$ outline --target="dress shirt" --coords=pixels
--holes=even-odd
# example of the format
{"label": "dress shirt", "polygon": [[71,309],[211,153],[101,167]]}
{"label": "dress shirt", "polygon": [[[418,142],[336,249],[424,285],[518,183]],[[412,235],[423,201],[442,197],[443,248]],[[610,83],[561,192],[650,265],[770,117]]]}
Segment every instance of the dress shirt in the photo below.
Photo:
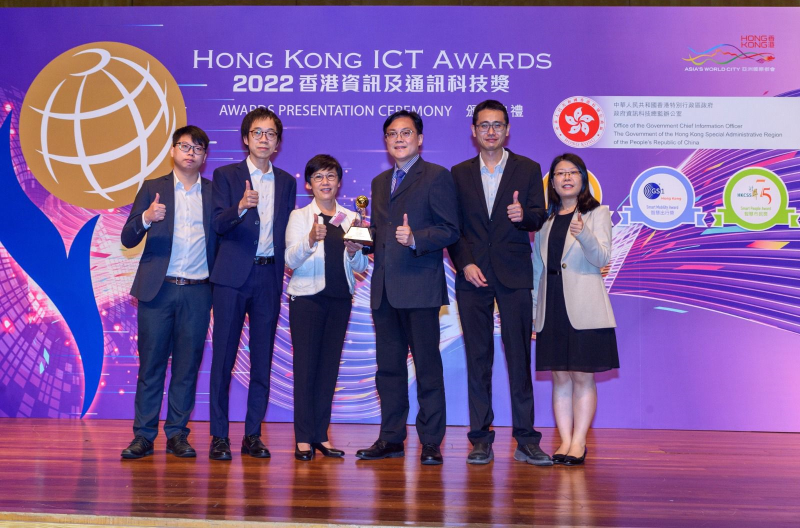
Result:
{"label": "dress shirt", "polygon": [[[175,193],[174,216],[172,249],[167,272],[167,276],[198,280],[205,279],[209,277],[203,216],[202,190],[200,178],[187,190],[177,176],[173,174]],[[149,229],[152,224],[146,224],[144,229]]]}
{"label": "dress shirt", "polygon": [[499,163],[495,166],[494,171],[490,172],[481,155],[479,155],[480,163],[480,168],[481,178],[489,216],[491,216],[496,196],[505,166],[508,159],[508,151],[503,148],[503,155]]}
{"label": "dress shirt", "polygon": [[264,173],[253,164],[249,156],[247,157],[247,165],[250,172],[251,179],[254,190],[258,191],[258,202],[257,209],[259,216],[259,238],[256,256],[274,256],[273,226],[274,220],[275,182],[275,177],[272,164],[270,163],[268,171]]}

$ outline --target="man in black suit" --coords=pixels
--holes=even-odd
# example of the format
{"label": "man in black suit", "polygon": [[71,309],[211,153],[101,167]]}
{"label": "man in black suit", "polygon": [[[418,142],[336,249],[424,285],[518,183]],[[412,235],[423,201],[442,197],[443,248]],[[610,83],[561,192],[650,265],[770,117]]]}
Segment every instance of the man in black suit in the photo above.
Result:
{"label": "man in black suit", "polygon": [[529,233],[538,230],[546,219],[541,169],[538,163],[503,148],[509,129],[507,109],[496,100],[487,100],[476,106],[473,115],[472,132],[480,148],[479,156],[463,162],[452,168],[459,201],[460,240],[449,248],[449,254],[457,269],[456,293],[467,358],[470,429],[468,437],[474,446],[466,461],[470,464],[487,464],[493,460],[492,444],[495,432],[490,429],[493,420],[491,383],[494,354],[494,306],[496,301],[500,314],[502,339],[508,370],[512,409],[513,436],[519,442],[513,458],[536,465],[552,465],[552,459],[538,447],[542,435],[533,429],[534,413],[531,367],[532,303],[533,274]]}
{"label": "man in black suit", "polygon": [[213,228],[220,235],[219,250],[211,281],[214,285],[213,297],[215,318],[213,334],[213,355],[210,384],[210,426],[212,438],[209,457],[215,460],[231,460],[228,413],[231,376],[237,355],[245,316],[249,314],[250,377],[244,435],[241,452],[256,458],[270,458],[270,453],[261,440],[261,424],[266,414],[269,395],[272,356],[284,275],[285,232],[290,212],[295,208],[296,181],[290,174],[273,166],[270,160],[281,141],[283,126],[277,115],[265,108],[257,108],[244,117],[241,128],[241,136],[250,153],[242,162],[221,167],[214,171],[213,181],[214,195]]}
{"label": "man in black suit", "polygon": [[406,421],[409,411],[407,357],[410,348],[415,363],[419,408],[416,425],[422,448],[421,460],[423,464],[442,464],[442,457],[439,446],[445,433],[446,417],[443,370],[439,347],[439,313],[441,306],[449,304],[443,264],[443,249],[458,239],[458,218],[456,197],[452,177],[445,168],[424,161],[418,156],[423,140],[421,119],[416,113],[403,110],[391,115],[383,125],[387,150],[395,163],[395,167],[380,174],[372,181],[372,223],[370,227],[374,244],[374,266],[371,284],[371,304],[376,335],[376,385],[381,401],[381,427],[379,439],[369,448],[357,451],[357,457],[366,460],[404,456],[404,441],[406,437]]}
{"label": "man in black suit", "polygon": [[168,360],[172,355],[171,378],[168,395],[168,411],[163,430],[168,438],[166,451],[180,457],[195,457],[196,453],[187,440],[190,430],[187,425],[194,406],[197,378],[209,325],[212,296],[208,273],[213,269],[217,237],[211,228],[212,182],[200,176],[200,169],[205,160],[209,139],[202,130],[194,126],[186,126],[173,133],[173,145],[170,151],[174,165],[173,173],[144,182],[136,197],[128,219],[121,233],[121,243],[128,248],[136,247],[148,235],[131,292],[138,300],[138,346],[140,363],[135,400],[134,439],[121,454],[122,458],[133,459],[151,455],[157,433]]}

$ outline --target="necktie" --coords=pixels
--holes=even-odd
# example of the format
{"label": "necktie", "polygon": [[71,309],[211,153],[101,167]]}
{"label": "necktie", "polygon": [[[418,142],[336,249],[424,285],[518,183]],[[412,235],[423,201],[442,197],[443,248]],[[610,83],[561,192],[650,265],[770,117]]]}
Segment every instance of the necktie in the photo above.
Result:
{"label": "necktie", "polygon": [[392,186],[391,193],[392,196],[401,183],[403,179],[406,174],[403,170],[397,170],[393,176],[392,181]]}

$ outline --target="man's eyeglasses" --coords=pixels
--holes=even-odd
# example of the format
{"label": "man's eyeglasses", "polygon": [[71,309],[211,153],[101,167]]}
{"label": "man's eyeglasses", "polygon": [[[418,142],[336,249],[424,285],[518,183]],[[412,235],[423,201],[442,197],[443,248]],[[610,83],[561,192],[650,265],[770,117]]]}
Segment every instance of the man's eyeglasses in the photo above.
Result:
{"label": "man's eyeglasses", "polygon": [[415,132],[410,129],[404,129],[400,131],[390,131],[384,134],[385,138],[389,140],[395,140],[399,136],[403,139],[408,139],[412,137]]}
{"label": "man's eyeglasses", "polygon": [[254,139],[259,140],[265,135],[268,140],[272,141],[276,140],[278,136],[276,132],[273,129],[263,130],[259,128],[255,128],[257,129],[250,130],[250,133]]}
{"label": "man's eyeglasses", "polygon": [[491,127],[496,133],[502,133],[506,129],[507,125],[506,123],[494,122],[491,123],[487,122],[483,122],[476,125],[476,127],[480,132],[484,134],[488,132]]}
{"label": "man's eyeglasses", "polygon": [[178,147],[181,152],[188,153],[192,151],[199,156],[205,152],[206,148],[200,145],[193,145],[186,143],[182,142],[174,143],[174,146]]}
{"label": "man's eyeglasses", "polygon": [[313,174],[310,178],[310,180],[316,183],[320,183],[324,180],[331,182],[338,180],[338,173],[326,173],[328,174],[319,173]]}
{"label": "man's eyeglasses", "polygon": [[559,170],[554,173],[555,176],[561,178],[559,177],[564,177],[568,175],[572,177],[577,177],[580,175],[580,171],[576,170],[567,171],[563,170]]}

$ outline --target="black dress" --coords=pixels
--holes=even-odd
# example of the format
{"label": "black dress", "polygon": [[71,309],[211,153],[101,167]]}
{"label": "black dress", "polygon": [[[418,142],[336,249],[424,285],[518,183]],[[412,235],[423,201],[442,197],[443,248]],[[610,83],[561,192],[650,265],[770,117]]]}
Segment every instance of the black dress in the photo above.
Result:
{"label": "black dress", "polygon": [[[544,328],[536,335],[536,371],[554,370],[561,371],[600,372],[620,367],[619,362],[615,329],[611,328],[577,330],[571,325],[566,309],[561,271],[561,259],[572,215],[555,215],[549,236],[547,250],[546,276],[547,281]],[[581,307],[590,311],[591,306]]]}

